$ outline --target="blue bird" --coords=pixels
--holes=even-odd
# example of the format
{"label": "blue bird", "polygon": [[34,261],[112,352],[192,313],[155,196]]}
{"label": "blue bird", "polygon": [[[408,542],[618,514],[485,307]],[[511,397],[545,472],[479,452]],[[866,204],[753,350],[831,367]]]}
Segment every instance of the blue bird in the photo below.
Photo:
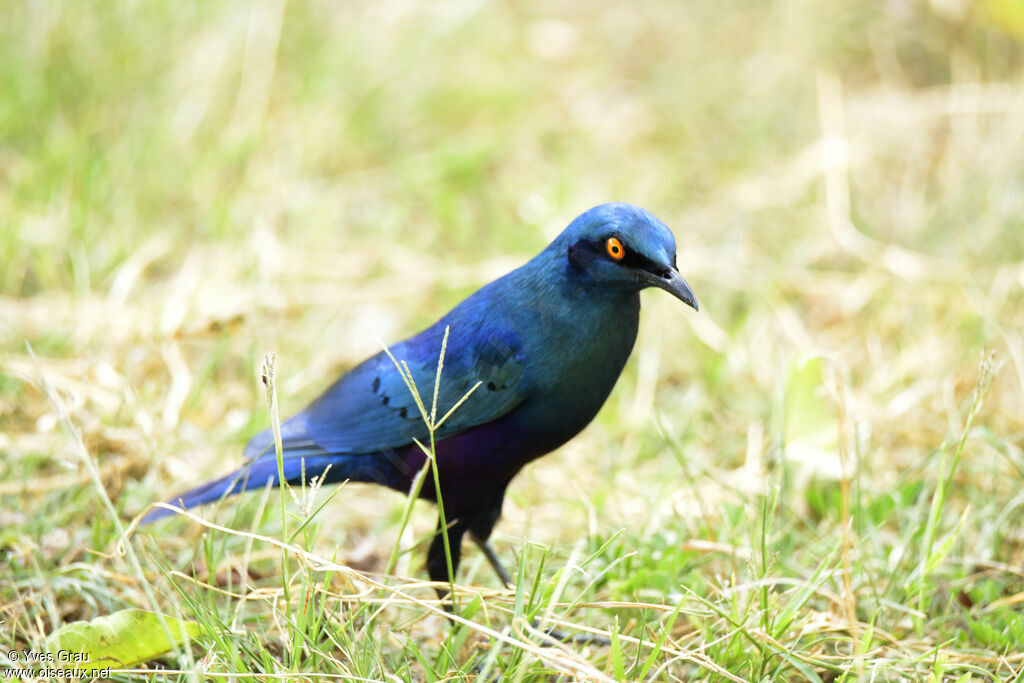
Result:
{"label": "blue bird", "polygon": [[[453,572],[458,569],[462,537],[468,532],[506,586],[512,582],[488,540],[500,515],[506,487],[524,465],[566,443],[592,420],[612,390],[633,347],[638,328],[641,289],[660,287],[696,310],[699,306],[692,290],[676,269],[676,243],[670,230],[648,211],[622,202],[596,206],[580,215],[546,248],[526,264],[479,289],[426,330],[389,348],[395,358],[404,362],[429,405],[443,338],[449,330],[437,405],[441,416],[469,392],[469,396],[435,432],[436,462],[448,532]],[[343,375],[305,409],[281,424],[284,477],[294,486],[326,473],[324,484],[348,481],[377,483],[407,493],[426,458],[416,441],[427,443],[430,435],[407,385],[389,356],[382,351]],[[189,508],[240,492],[279,484],[273,436],[269,429],[255,436],[244,449],[248,463],[236,472],[174,497],[171,502]],[[432,581],[450,582],[444,545],[440,532],[431,542],[426,565]],[[435,486],[429,471],[420,498],[435,501]],[[143,521],[148,522],[173,513],[156,508]]]}

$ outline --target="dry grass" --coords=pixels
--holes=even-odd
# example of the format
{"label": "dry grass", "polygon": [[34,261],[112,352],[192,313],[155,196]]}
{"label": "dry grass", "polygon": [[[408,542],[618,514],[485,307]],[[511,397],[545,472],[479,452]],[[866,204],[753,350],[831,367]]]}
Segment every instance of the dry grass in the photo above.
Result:
{"label": "dry grass", "polygon": [[[0,465],[0,651],[29,648],[60,625],[135,605],[201,622],[216,635],[163,661],[184,680],[262,671],[265,678],[433,680],[502,671],[509,680],[651,678],[659,680],[1022,679],[1024,583],[1024,58],[1012,3],[671,3],[649,0],[628,6],[452,5],[436,10],[391,1],[371,10],[325,4],[109,5],[99,12],[62,4],[18,5],[0,36]],[[595,425],[515,479],[497,535],[499,550],[522,570],[519,592],[498,591],[484,559],[467,547],[460,626],[442,620],[423,577],[421,548],[401,555],[395,577],[383,575],[406,501],[387,491],[349,485],[294,539],[282,530],[307,513],[292,504],[283,523],[275,495],[237,499],[213,521],[170,521],[123,537],[121,527],[153,502],[237,464],[244,439],[268,422],[256,371],[265,351],[276,350],[281,411],[295,410],[362,357],[428,324],[477,286],[525,261],[585,207],[622,198],[652,209],[676,231],[680,267],[701,298],[701,314],[688,315],[666,296],[646,295],[640,339],[626,373]],[[614,647],[548,646],[530,627],[537,617],[614,637]],[[432,531],[433,511],[423,506],[400,542],[409,549]],[[122,521],[109,515],[89,464]]]}

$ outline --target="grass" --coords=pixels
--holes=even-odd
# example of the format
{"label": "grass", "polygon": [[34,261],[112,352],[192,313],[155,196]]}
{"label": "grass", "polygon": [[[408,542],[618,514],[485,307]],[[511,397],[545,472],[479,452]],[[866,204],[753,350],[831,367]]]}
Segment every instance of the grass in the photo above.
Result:
{"label": "grass", "polygon": [[[0,653],[32,649],[62,624],[139,607],[201,624],[204,636],[120,679],[215,680],[234,673],[261,680],[552,680],[1024,680],[1024,228],[1024,32],[1016,3],[735,2],[641,2],[595,10],[591,4],[341,5],[333,3],[13,3],[0,27],[0,598]],[[457,584],[459,618],[444,618],[421,566],[436,512],[391,492],[360,486],[251,495],[131,533],[129,521],[156,500],[234,467],[247,437],[270,422],[258,369],[267,351],[277,352],[276,387],[283,416],[301,407],[343,369],[436,319],[474,288],[528,259],[584,208],[617,198],[654,210],[678,235],[680,267],[702,301],[696,316],[657,292],[645,295],[640,337],[627,371],[595,423],[562,449],[527,468],[512,484],[494,541],[517,578],[515,590],[500,590],[483,556],[467,543]],[[550,625],[608,635],[612,646],[550,645],[536,630]]]}

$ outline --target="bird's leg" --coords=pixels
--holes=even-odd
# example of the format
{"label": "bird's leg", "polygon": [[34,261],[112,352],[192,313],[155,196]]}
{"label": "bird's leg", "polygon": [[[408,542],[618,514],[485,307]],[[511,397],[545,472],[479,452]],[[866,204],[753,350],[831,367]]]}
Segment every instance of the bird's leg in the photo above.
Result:
{"label": "bird's leg", "polygon": [[[553,627],[543,631],[544,636],[555,642],[585,645],[610,646],[612,641],[609,638],[599,635],[588,633],[569,633]],[[532,626],[536,628],[538,620],[534,620]]]}
{"label": "bird's leg", "polygon": [[[452,575],[448,571],[448,555],[445,548],[444,533],[442,526],[442,521],[439,517],[437,531],[428,550],[427,563],[428,577],[434,582],[441,584],[449,584],[453,583],[458,570],[461,556],[461,542],[467,527],[456,518],[447,529],[448,542],[450,553]],[[449,590],[439,585],[434,589],[442,600],[448,596]],[[447,605],[445,609],[451,609]]]}
{"label": "bird's leg", "polygon": [[[448,528],[448,534],[453,574],[457,572],[461,555],[461,541],[466,531],[470,531],[470,536],[479,547],[506,587],[512,587],[512,579],[488,539],[500,514],[501,497],[496,504],[492,505],[470,518],[470,524],[465,524],[459,518],[452,522]],[[445,600],[450,592],[443,584],[449,584],[454,580],[449,575],[440,518],[437,532],[432,541],[428,552],[427,561],[428,574],[431,580],[438,584],[435,588],[440,599]],[[610,641],[604,637],[587,634],[569,634],[554,627],[543,631],[546,638],[560,642],[580,644],[610,645]],[[443,607],[448,612],[453,611],[453,601],[445,601]],[[532,626],[537,627],[537,619]]]}
{"label": "bird's leg", "polygon": [[[488,540],[500,515],[503,501],[504,490],[496,501],[474,516],[468,528],[472,540],[476,543],[498,575],[504,586],[509,588],[514,587],[511,576],[502,563],[497,553]],[[610,640],[601,636],[589,634],[569,634],[554,627],[544,631],[545,636],[556,641],[578,644],[591,644],[609,646]],[[532,626],[537,627],[536,619]]]}
{"label": "bird's leg", "polygon": [[497,553],[488,540],[497,521],[500,517],[504,494],[504,488],[494,502],[484,508],[473,517],[469,526],[470,536],[483,553],[505,587],[512,587],[512,582],[511,576],[502,563]]}
{"label": "bird's leg", "polygon": [[499,577],[499,579],[506,588],[512,588],[512,578],[502,563],[494,548],[486,538],[481,538],[471,531],[471,538],[475,542]]}

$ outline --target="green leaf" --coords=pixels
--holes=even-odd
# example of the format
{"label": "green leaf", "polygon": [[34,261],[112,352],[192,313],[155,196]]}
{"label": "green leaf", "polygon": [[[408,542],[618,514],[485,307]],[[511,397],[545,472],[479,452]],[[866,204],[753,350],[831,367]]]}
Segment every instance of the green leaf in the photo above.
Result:
{"label": "green leaf", "polygon": [[58,656],[61,660],[82,669],[129,668],[165,654],[186,641],[200,637],[200,625],[195,622],[183,622],[167,616],[162,617],[167,629],[162,625],[160,616],[155,613],[139,609],[127,609],[89,621],[79,621],[66,624],[48,637],[46,641],[47,649]]}
{"label": "green leaf", "polygon": [[925,571],[929,574],[933,573],[938,566],[942,563],[952,550],[957,539],[961,534],[970,513],[970,509],[968,506],[963,512],[955,529],[945,537],[939,545],[926,560]]}
{"label": "green leaf", "polygon": [[626,679],[622,648],[619,636],[619,627],[618,616],[615,616],[614,625],[612,630],[612,634],[610,652],[615,679],[621,681]]}

